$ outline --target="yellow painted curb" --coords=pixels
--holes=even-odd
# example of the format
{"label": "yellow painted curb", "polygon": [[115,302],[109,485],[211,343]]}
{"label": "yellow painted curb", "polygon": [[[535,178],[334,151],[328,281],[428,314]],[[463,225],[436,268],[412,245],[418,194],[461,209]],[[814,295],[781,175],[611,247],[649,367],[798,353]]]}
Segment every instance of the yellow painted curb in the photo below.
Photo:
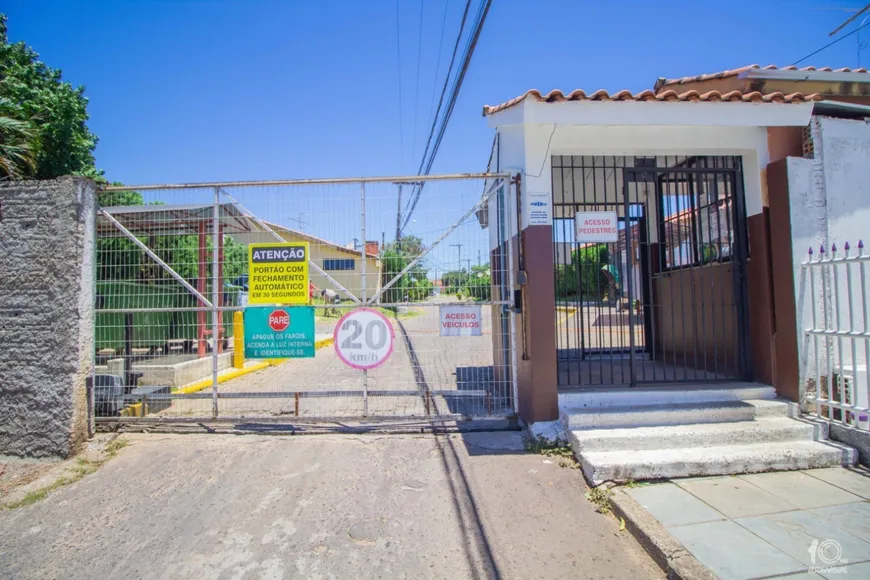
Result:
{"label": "yellow painted curb", "polygon": [[577,311],[577,307],[569,306],[565,306],[557,305],[556,308],[557,311],[572,313]]}
{"label": "yellow painted curb", "polygon": [[[273,366],[276,366],[291,359],[269,359],[265,361],[242,369],[235,369],[218,375],[218,384]],[[180,394],[188,394],[197,392],[209,387],[212,385],[212,379],[208,378],[196,382],[181,388],[173,393]],[[333,338],[329,337],[315,342],[315,350],[319,350],[324,347],[333,344]]]}

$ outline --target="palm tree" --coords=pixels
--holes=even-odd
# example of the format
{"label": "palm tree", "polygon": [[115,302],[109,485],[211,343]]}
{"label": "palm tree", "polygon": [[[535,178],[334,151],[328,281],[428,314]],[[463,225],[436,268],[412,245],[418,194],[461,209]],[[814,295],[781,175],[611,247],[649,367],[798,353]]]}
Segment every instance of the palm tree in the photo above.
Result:
{"label": "palm tree", "polygon": [[0,97],[0,179],[19,179],[35,169],[35,163],[32,144],[35,137],[30,124],[15,117],[16,108],[10,100],[4,97]]}

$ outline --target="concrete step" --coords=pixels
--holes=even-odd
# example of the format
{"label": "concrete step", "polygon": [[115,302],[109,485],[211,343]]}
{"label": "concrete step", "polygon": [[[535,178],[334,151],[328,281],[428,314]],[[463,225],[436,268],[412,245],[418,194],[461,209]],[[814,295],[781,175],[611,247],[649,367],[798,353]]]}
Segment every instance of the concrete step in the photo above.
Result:
{"label": "concrete step", "polygon": [[750,421],[758,417],[783,416],[795,416],[797,407],[787,401],[763,399],[757,400],[691,403],[679,403],[648,405],[614,406],[595,408],[579,408],[569,407],[560,409],[560,418],[567,431],[594,428],[626,428],[650,426],[658,426]]}
{"label": "concrete step", "polygon": [[592,484],[597,485],[606,481],[624,482],[631,480],[665,479],[696,476],[724,475],[786,470],[794,470],[853,465],[857,462],[857,453],[854,449],[833,442],[790,441],[775,443],[758,443],[746,445],[647,450],[632,450],[597,452],[582,452],[578,455],[584,474]]}
{"label": "concrete step", "polygon": [[750,421],[606,429],[595,428],[570,431],[571,446],[578,453],[616,451],[716,447],[757,443],[776,443],[790,441],[813,441],[828,440],[828,424],[801,421],[785,417],[763,417]]}
{"label": "concrete step", "polygon": [[683,387],[639,387],[635,388],[619,387],[604,387],[585,389],[572,392],[559,393],[559,406],[579,409],[591,408],[680,404],[769,399],[777,398],[773,387],[756,383],[735,382],[718,385],[691,385]]}

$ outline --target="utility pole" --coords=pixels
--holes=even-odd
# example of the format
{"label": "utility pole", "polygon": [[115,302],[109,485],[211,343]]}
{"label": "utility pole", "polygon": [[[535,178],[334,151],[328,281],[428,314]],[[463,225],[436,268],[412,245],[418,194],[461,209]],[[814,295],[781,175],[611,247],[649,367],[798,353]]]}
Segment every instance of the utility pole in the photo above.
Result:
{"label": "utility pole", "polygon": [[396,227],[396,238],[397,246],[401,238],[401,219],[403,191],[403,185],[407,184],[411,185],[422,186],[422,182],[419,181],[415,182],[392,182],[398,186],[397,206]]}
{"label": "utility pole", "polygon": [[402,193],[403,183],[398,183],[398,198],[397,205],[396,228],[396,242],[398,246],[400,240],[401,234],[401,215]]}
{"label": "utility pole", "polygon": [[458,255],[458,270],[461,270],[461,265],[462,261],[461,254],[461,249],[463,245],[464,244],[450,244],[450,247],[457,247]]}
{"label": "utility pole", "polygon": [[481,251],[479,248],[478,253],[478,265],[480,268],[481,264]]}

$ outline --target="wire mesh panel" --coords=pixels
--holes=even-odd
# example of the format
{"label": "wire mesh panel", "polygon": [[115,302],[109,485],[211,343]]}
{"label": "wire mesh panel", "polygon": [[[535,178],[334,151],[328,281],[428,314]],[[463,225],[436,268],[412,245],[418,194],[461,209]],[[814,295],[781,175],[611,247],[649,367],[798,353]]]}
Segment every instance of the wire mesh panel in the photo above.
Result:
{"label": "wire mesh panel", "polygon": [[[488,228],[489,215],[502,224],[511,199],[507,176],[484,174],[472,176],[321,180],[107,188],[99,194],[96,371],[95,395],[98,419],[116,421],[118,416],[150,420],[391,418],[508,416],[514,412],[514,374],[509,350],[513,322],[508,313],[513,282],[512,256],[493,251],[502,242],[498,228]],[[253,312],[261,307],[285,322],[301,320],[304,309],[313,308],[313,350],[293,352],[291,358],[259,358],[272,351],[252,352]],[[273,289],[298,283],[279,267],[249,264],[254,249],[282,242],[305,246],[309,280],[302,304],[263,300],[253,275]],[[368,341],[382,347],[386,359],[367,369],[341,350]],[[372,333],[335,340],[351,331],[364,311],[384,322]]]}
{"label": "wire mesh panel", "polygon": [[641,383],[722,380],[741,378],[746,370],[742,291],[745,256],[745,214],[741,205],[739,157],[664,157],[558,156],[553,158],[554,248],[559,384],[569,386],[596,385],[631,385]]}

